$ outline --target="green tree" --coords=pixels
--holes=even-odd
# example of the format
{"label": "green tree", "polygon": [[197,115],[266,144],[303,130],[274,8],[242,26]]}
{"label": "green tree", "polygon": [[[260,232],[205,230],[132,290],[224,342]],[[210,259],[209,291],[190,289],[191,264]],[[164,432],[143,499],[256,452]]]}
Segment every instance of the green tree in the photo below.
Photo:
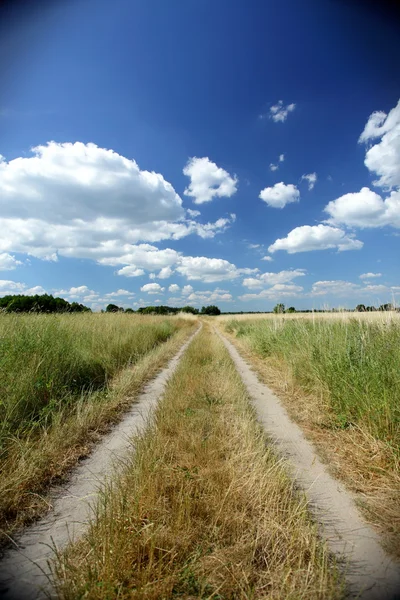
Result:
{"label": "green tree", "polygon": [[112,304],[108,304],[106,308],[106,312],[110,312],[114,313],[115,312],[119,312],[120,310],[120,309],[117,305],[110,303]]}
{"label": "green tree", "polygon": [[213,305],[210,305],[205,307],[203,306],[201,310],[201,314],[209,315],[213,316],[217,316],[221,314],[221,312],[219,308],[217,306]]}
{"label": "green tree", "polygon": [[295,313],[296,311],[295,307],[290,307],[288,308],[287,308],[285,312],[288,313]]}
{"label": "green tree", "polygon": [[358,312],[365,312],[366,310],[366,308],[364,304],[361,304],[357,305],[355,310]]}
{"label": "green tree", "polygon": [[273,311],[274,313],[279,314],[285,313],[285,306],[283,303],[279,303],[274,307]]}

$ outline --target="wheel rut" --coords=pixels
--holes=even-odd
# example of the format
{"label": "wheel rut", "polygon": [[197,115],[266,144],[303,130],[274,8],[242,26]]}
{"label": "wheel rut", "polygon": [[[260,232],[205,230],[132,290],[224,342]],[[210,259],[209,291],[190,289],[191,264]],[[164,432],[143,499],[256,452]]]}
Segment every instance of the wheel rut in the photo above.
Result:
{"label": "wheel rut", "polygon": [[49,562],[55,557],[55,549],[61,550],[71,541],[78,539],[86,529],[89,520],[93,513],[93,506],[107,479],[116,472],[132,449],[132,437],[144,431],[151,415],[163,393],[168,381],[176,369],[181,358],[193,339],[201,330],[201,324],[161,372],[154,379],[148,383],[117,426],[98,443],[91,455],[74,469],[67,483],[52,489],[50,494],[52,507],[49,513],[32,526],[26,528],[14,541],[15,546],[7,550],[4,557],[0,562],[0,597],[6,600],[35,600],[52,597]]}
{"label": "wheel rut", "polygon": [[280,454],[285,457],[296,481],[306,494],[311,510],[320,528],[320,534],[326,541],[331,552],[345,561],[345,575],[348,586],[348,597],[369,600],[395,600],[400,598],[400,567],[381,547],[379,535],[367,524],[357,507],[354,497],[340,482],[330,475],[327,468],[319,459],[313,446],[305,437],[300,427],[290,419],[281,402],[265,384],[261,383],[253,370],[240,355],[236,348],[217,328],[217,334],[225,345],[247,389],[260,422]]}

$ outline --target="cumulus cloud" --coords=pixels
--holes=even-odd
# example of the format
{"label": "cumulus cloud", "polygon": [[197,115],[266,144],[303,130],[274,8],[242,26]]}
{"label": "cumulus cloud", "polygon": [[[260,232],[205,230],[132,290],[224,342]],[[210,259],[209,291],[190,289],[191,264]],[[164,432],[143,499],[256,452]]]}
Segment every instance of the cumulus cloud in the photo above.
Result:
{"label": "cumulus cloud", "polygon": [[0,271],[10,270],[14,270],[17,266],[24,264],[20,261],[19,261],[13,256],[9,254],[4,252],[5,253],[0,253]]}
{"label": "cumulus cloud", "polygon": [[284,105],[282,100],[279,100],[276,105],[271,106],[269,114],[270,118],[275,122],[282,122],[286,121],[289,113],[294,111],[296,104],[292,103],[287,105]]}
{"label": "cumulus cloud", "polygon": [[279,169],[279,165],[271,163],[269,167],[272,172],[273,170],[273,172]]}
{"label": "cumulus cloud", "polygon": [[130,296],[130,297],[134,296],[134,293],[130,291],[123,289],[118,289],[117,291],[108,293],[104,295],[107,298],[119,297],[124,296]]}
{"label": "cumulus cloud", "polygon": [[161,287],[158,283],[150,283],[143,285],[140,289],[140,291],[145,292],[149,294],[158,294],[164,292],[165,288]]}
{"label": "cumulus cloud", "polygon": [[351,294],[359,290],[360,286],[356,284],[350,282],[339,280],[331,280],[329,281],[318,281],[313,284],[310,295],[313,296],[321,296],[331,294],[335,295],[344,296]]}
{"label": "cumulus cloud", "polygon": [[279,162],[284,162],[285,158],[285,155],[284,154],[280,154],[279,157]]}
{"label": "cumulus cloud", "polygon": [[190,217],[195,218],[201,215],[200,211],[191,209],[187,209],[187,212]]}
{"label": "cumulus cloud", "polygon": [[375,273],[370,272],[359,275],[361,276],[358,277],[363,280],[366,280],[374,278],[378,278],[382,276],[382,274],[380,273]]}
{"label": "cumulus cloud", "polygon": [[378,194],[367,187],[363,187],[359,192],[346,194],[333,201],[329,202],[324,210],[330,217],[327,222],[335,224],[342,224],[352,227],[368,228],[381,227],[388,225],[393,227],[400,228],[400,191],[393,191],[385,200]]}
{"label": "cumulus cloud", "polygon": [[268,256],[264,256],[262,259],[261,257],[261,260],[269,262],[273,262],[273,258],[267,255]]}
{"label": "cumulus cloud", "polygon": [[175,270],[190,280],[201,280],[208,283],[225,280],[231,280],[236,278],[243,274],[247,274],[258,271],[258,269],[239,269],[233,264],[226,260],[218,258],[194,257],[189,256],[181,258],[179,265]]}
{"label": "cumulus cloud", "polygon": [[163,267],[158,274],[153,274],[155,273],[150,274],[150,278],[153,279],[157,278],[162,279],[168,279],[173,274],[173,270],[168,266],[164,267]]}
{"label": "cumulus cloud", "polygon": [[308,183],[308,188],[310,191],[314,188],[315,184],[317,181],[317,174],[314,172],[315,173],[305,174],[301,177],[301,180],[306,180]]}
{"label": "cumulus cloud", "polygon": [[178,293],[180,290],[180,286],[176,284],[171,284],[168,289],[169,292],[172,293]]}
{"label": "cumulus cloud", "polygon": [[28,289],[26,284],[9,280],[0,280],[0,296],[12,295],[17,294],[25,294],[29,295],[32,290],[37,290],[39,289],[44,291],[39,292],[35,291],[32,292],[33,294],[38,293],[45,293],[45,292],[41,286],[37,286],[33,288]]}
{"label": "cumulus cloud", "polygon": [[244,294],[238,298],[243,301],[247,301],[261,299],[275,300],[287,297],[291,297],[292,298],[297,297],[302,294],[304,288],[300,286],[293,284],[277,284],[269,288],[262,291],[258,293],[254,293]]}
{"label": "cumulus cloud", "polygon": [[337,249],[338,251],[355,250],[363,248],[363,243],[341,229],[327,225],[320,224],[315,226],[301,226],[290,231],[286,238],[277,239],[273,244],[269,246],[268,251],[273,253],[279,250],[285,250],[290,254],[316,250]]}
{"label": "cumulus cloud", "polygon": [[278,164],[271,163],[269,167],[271,171],[275,171],[279,169],[279,163],[280,163],[284,162],[285,158],[285,156],[284,154],[280,154],[278,158]]}
{"label": "cumulus cloud", "polygon": [[140,169],[135,161],[122,156],[112,150],[101,148],[94,144],[50,142],[46,145],[33,148],[31,157],[20,157],[8,162],[0,157],[0,227],[3,235],[0,241],[0,253],[18,252],[25,253],[41,259],[56,260],[58,256],[93,259],[97,261],[103,258],[117,257],[127,253],[130,246],[142,242],[157,242],[169,239],[177,240],[189,235],[194,234],[206,239],[226,230],[234,220],[234,216],[221,219],[214,223],[199,223],[191,216],[186,218],[181,199],[172,186],[161,174]]}
{"label": "cumulus cloud", "polygon": [[187,296],[189,295],[194,291],[192,286],[190,285],[185,285],[182,289],[182,296]]}
{"label": "cumulus cloud", "polygon": [[374,185],[391,189],[391,188],[400,186],[400,99],[396,106],[387,114],[381,111],[375,112],[371,114],[363,131],[359,139],[360,143],[367,142],[381,138],[379,142],[375,144],[367,150],[365,158],[365,164],[367,168],[378,176],[378,180],[374,181]]}
{"label": "cumulus cloud", "polygon": [[187,301],[191,303],[196,305],[204,303],[204,304],[208,304],[212,302],[232,302],[232,296],[230,292],[222,289],[217,288],[212,291],[197,291],[192,293],[187,297]]}
{"label": "cumulus cloud", "polygon": [[271,187],[266,187],[260,192],[259,197],[262,200],[269,206],[275,208],[284,208],[287,204],[300,201],[300,193],[295,185],[291,184],[285,184],[281,182]]}
{"label": "cumulus cloud", "polygon": [[184,168],[183,173],[190,178],[190,185],[185,189],[184,194],[188,196],[193,197],[196,204],[200,204],[211,201],[215,197],[230,197],[236,193],[238,180],[236,176],[232,176],[225,170],[218,166],[207,157],[200,158],[192,157]]}
{"label": "cumulus cloud", "polygon": [[257,288],[265,286],[273,286],[277,284],[281,284],[290,282],[294,279],[306,275],[306,269],[293,269],[291,270],[285,270],[278,272],[267,272],[256,276],[251,278],[246,278],[242,281],[244,286],[250,288]]}

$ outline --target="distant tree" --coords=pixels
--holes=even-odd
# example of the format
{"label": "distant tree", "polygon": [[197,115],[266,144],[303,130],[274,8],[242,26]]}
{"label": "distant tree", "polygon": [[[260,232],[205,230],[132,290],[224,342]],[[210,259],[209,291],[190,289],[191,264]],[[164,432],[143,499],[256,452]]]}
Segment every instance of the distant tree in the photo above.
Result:
{"label": "distant tree", "polygon": [[7,295],[0,299],[0,310],[8,312],[34,312],[49,313],[72,312],[86,312],[91,310],[82,304],[75,302],[71,304],[63,298],[55,297],[47,294],[30,296],[26,295]]}
{"label": "distant tree", "polygon": [[393,310],[393,305],[391,303],[388,303],[381,305],[379,308],[380,311],[388,311]]}
{"label": "distant tree", "polygon": [[281,314],[285,312],[285,306],[283,303],[279,303],[274,307],[273,312],[276,314]]}
{"label": "distant tree", "polygon": [[185,306],[180,309],[180,311],[185,313],[198,314],[199,312],[199,310],[191,306]]}
{"label": "distant tree", "polygon": [[290,307],[288,308],[287,308],[285,312],[288,313],[295,313],[296,311],[295,307]]}
{"label": "distant tree", "polygon": [[135,311],[131,308],[126,308],[125,311],[125,313],[134,313]]}
{"label": "distant tree", "polygon": [[219,308],[217,306],[213,305],[210,305],[205,307],[203,306],[201,310],[201,314],[209,315],[213,316],[217,316],[221,314],[221,312]]}
{"label": "distant tree", "polygon": [[106,308],[106,312],[108,313],[112,312],[111,313],[119,312],[120,310],[120,309],[117,305],[113,304],[108,304]]}
{"label": "distant tree", "polygon": [[358,312],[365,312],[366,310],[366,308],[364,304],[361,304],[357,305],[355,310]]}

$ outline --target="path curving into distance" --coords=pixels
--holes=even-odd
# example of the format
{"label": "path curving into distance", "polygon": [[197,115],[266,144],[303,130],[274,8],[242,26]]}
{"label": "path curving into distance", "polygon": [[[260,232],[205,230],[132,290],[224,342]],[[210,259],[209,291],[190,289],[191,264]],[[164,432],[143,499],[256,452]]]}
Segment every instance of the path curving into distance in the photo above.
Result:
{"label": "path curving into distance", "polygon": [[180,360],[188,346],[201,329],[201,324],[161,372],[147,385],[120,422],[95,448],[91,455],[75,468],[68,482],[51,490],[52,510],[35,524],[27,528],[16,540],[16,547],[9,549],[0,563],[0,597],[6,600],[35,600],[51,597],[50,572],[48,563],[54,556],[54,548],[61,550],[72,540],[79,538],[83,533],[92,514],[93,504],[108,476],[112,475],[132,449],[131,437],[145,431],[148,420],[164,391],[166,384],[176,369]]}
{"label": "path curving into distance", "polygon": [[320,532],[333,553],[346,560],[345,574],[349,592],[348,597],[366,600],[400,600],[400,565],[394,562],[381,547],[379,535],[367,524],[357,507],[353,496],[342,484],[329,474],[326,466],[321,463],[312,444],[306,439],[300,427],[290,419],[280,401],[266,385],[260,382],[256,374],[241,356],[235,347],[219,330],[215,331],[225,345],[247,389],[259,420],[267,434],[273,441],[279,453],[286,458],[295,480],[305,492],[313,514],[320,526]]}

